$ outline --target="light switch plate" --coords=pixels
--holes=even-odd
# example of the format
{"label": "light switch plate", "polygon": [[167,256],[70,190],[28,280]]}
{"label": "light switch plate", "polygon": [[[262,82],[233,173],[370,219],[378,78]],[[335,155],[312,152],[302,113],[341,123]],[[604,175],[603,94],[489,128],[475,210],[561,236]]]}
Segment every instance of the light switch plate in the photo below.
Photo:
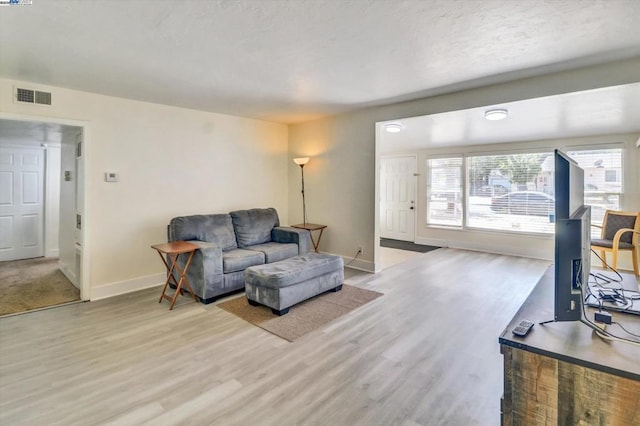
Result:
{"label": "light switch plate", "polygon": [[118,174],[115,172],[105,172],[105,181],[108,182],[118,182]]}

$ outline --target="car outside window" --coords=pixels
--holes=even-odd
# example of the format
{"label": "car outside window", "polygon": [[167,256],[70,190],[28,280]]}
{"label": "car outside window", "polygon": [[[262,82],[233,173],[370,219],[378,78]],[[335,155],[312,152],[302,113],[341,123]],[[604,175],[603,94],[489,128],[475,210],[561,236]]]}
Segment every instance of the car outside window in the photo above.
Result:
{"label": "car outside window", "polygon": [[[468,186],[479,190],[469,190],[467,224],[470,228],[533,233],[551,233],[555,230],[550,215],[555,207],[551,193],[553,188],[549,183],[553,173],[553,164],[551,152],[548,153],[530,153],[483,156],[468,156],[467,161]],[[485,188],[496,188],[501,187],[501,192],[485,190]]]}

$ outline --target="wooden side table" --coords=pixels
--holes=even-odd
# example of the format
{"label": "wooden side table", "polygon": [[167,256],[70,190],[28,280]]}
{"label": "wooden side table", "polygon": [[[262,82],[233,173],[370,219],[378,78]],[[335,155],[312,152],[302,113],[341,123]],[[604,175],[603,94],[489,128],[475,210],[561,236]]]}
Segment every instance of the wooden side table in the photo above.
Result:
{"label": "wooden side table", "polygon": [[[172,242],[153,245],[150,247],[157,251],[167,270],[167,277],[159,302],[160,304],[164,298],[171,302],[170,306],[170,310],[172,310],[177,299],[178,294],[184,295],[182,288],[183,282],[195,301],[199,302],[186,276],[194,254],[199,247],[197,245],[183,241]],[[181,269],[177,262],[178,258],[181,254],[187,254],[189,255],[186,263],[184,269]],[[176,286],[175,294],[171,297],[165,293],[169,285],[172,281]],[[180,278],[177,282],[173,273],[175,269],[180,274]],[[169,264],[165,258],[165,254],[169,259]]]}
{"label": "wooden side table", "polygon": [[[311,238],[312,244],[316,253],[318,252],[318,246],[319,246],[323,231],[327,226],[326,225],[307,223],[292,225],[293,228],[304,229],[308,230]],[[316,240],[314,241],[313,231],[319,231],[319,233]]]}

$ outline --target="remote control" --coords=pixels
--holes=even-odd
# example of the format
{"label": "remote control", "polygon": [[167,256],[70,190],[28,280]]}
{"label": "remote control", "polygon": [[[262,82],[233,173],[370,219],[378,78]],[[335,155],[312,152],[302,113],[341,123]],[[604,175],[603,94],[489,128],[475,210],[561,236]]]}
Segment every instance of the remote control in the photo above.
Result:
{"label": "remote control", "polygon": [[527,335],[533,326],[535,324],[531,321],[527,320],[522,320],[512,331],[513,334],[517,336],[523,337]]}

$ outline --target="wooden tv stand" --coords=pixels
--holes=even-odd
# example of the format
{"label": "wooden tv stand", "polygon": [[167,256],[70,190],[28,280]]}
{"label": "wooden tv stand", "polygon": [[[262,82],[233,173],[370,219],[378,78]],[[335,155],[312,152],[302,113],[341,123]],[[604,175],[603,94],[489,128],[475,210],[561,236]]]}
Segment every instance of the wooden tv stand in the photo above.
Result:
{"label": "wooden tv stand", "polygon": [[[500,348],[504,358],[504,393],[501,402],[501,424],[506,425],[640,425],[640,347],[620,342],[606,341],[595,335],[592,329],[580,322],[553,322],[543,325],[537,323],[553,318],[554,304],[554,270],[552,265],[537,284],[518,312],[499,338]],[[640,316],[613,312],[613,320],[620,322],[630,331],[640,335]],[[534,321],[535,325],[525,338],[515,337],[511,331],[523,319]],[[638,287],[638,280],[632,275],[623,274],[625,287]],[[619,336],[630,337],[617,326],[608,326],[607,330]],[[589,319],[593,319],[594,308],[586,308],[586,314]]]}

